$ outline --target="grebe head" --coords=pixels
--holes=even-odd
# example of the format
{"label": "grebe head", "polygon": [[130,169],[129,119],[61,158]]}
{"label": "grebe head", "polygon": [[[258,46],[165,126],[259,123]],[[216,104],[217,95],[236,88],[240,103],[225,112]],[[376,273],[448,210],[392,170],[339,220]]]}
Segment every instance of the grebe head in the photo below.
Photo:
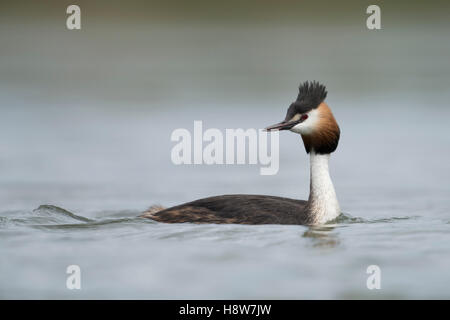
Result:
{"label": "grebe head", "polygon": [[308,81],[299,86],[299,93],[296,101],[292,103],[289,107],[284,121],[266,128],[267,131],[278,130],[289,130],[302,136],[306,151],[308,153],[313,151],[319,154],[328,154],[335,151],[337,147],[340,135],[340,129],[330,109],[324,101],[327,95],[326,87],[315,81],[311,82]]}

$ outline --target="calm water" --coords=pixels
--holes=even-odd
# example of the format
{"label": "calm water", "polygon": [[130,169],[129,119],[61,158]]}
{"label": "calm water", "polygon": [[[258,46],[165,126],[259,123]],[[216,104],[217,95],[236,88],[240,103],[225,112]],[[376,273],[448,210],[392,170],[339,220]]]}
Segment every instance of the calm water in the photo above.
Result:
{"label": "calm water", "polygon": [[[336,223],[316,228],[270,225],[265,226],[169,224],[156,223],[136,216],[151,204],[171,205],[208,195],[234,193],[257,193],[306,198],[308,193],[308,159],[297,136],[289,133],[281,135],[280,173],[274,176],[260,176],[258,166],[174,166],[170,161],[172,113],[130,113],[77,110],[78,123],[65,122],[56,118],[76,116],[61,110],[47,110],[43,121],[35,122],[32,113],[14,111],[2,120],[2,127],[16,134],[1,141],[6,148],[2,164],[0,231],[0,295],[4,298],[449,298],[450,235],[449,166],[449,133],[444,119],[450,115],[448,110],[429,109],[425,121],[421,111],[407,112],[378,108],[372,114],[391,115],[365,125],[352,120],[360,116],[353,107],[335,107],[335,113],[343,128],[341,146],[332,158],[331,168],[342,209],[347,215]],[[82,291],[72,291],[65,288],[66,266],[78,264],[82,271]],[[372,264],[380,266],[382,273],[382,289],[375,292],[366,288],[366,267]],[[244,108],[225,113],[219,122],[236,124],[234,118],[252,119]],[[265,124],[282,117],[269,108],[263,108],[260,121]],[[192,128],[191,114],[185,114],[186,127]],[[220,123],[212,117],[204,125]],[[19,120],[26,132],[15,127]],[[202,109],[193,112],[199,114],[207,112]]]}
{"label": "calm water", "polygon": [[[118,29],[114,18],[105,26],[91,15],[82,32],[68,34],[60,20],[1,20],[0,86],[0,298],[156,298],[450,298],[450,115],[448,85],[450,81],[448,19],[426,24],[402,24],[386,10],[383,31],[368,34],[361,16],[364,8],[356,7],[345,21],[335,16],[328,27],[321,21],[293,19],[275,22],[207,24],[170,21],[159,25],[145,19],[135,25],[125,20]],[[273,176],[259,176],[259,165],[223,166],[174,166],[170,160],[172,130],[180,127],[192,130],[194,120],[203,120],[204,128],[261,128],[282,119],[300,81],[318,79],[329,87],[328,101],[342,129],[340,145],[331,159],[331,173],[344,215],[337,221],[323,227],[163,224],[136,217],[154,203],[169,206],[212,195],[235,193],[265,194],[307,199],[309,188],[308,160],[299,137],[286,131],[280,135],[280,172]],[[82,290],[66,289],[66,267],[80,265]],[[381,268],[381,290],[366,289],[367,267],[375,264]]]}

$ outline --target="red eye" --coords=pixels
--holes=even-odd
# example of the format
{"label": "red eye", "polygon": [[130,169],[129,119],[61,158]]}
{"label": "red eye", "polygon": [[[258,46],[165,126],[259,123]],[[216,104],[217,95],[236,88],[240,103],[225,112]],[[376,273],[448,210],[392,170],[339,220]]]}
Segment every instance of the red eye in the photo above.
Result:
{"label": "red eye", "polygon": [[308,117],[308,115],[307,114],[303,114],[301,117],[302,122],[303,121],[307,119]]}

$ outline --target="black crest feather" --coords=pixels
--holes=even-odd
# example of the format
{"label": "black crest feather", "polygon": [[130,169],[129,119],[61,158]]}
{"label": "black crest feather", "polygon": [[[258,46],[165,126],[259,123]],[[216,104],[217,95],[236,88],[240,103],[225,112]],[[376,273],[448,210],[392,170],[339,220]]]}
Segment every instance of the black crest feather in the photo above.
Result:
{"label": "black crest feather", "polygon": [[301,103],[301,104],[310,106],[315,109],[318,105],[324,101],[327,95],[326,87],[315,80],[311,82],[307,81],[299,86],[299,93],[296,101]]}
{"label": "black crest feather", "polygon": [[325,99],[327,95],[326,87],[318,82],[314,81],[311,82],[307,81],[299,86],[299,93],[296,101],[291,104],[289,108],[286,116],[286,120],[291,119],[294,115],[299,113],[301,114],[309,111],[318,107]]}

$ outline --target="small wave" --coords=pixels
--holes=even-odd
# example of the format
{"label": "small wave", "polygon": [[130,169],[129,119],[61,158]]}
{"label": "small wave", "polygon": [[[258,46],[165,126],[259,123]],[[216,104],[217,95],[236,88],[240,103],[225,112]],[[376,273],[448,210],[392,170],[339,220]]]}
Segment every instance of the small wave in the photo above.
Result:
{"label": "small wave", "polygon": [[25,210],[7,211],[2,213],[0,219],[0,226],[4,227],[17,226],[49,225],[54,225],[74,223],[85,223],[95,221],[75,214],[65,209],[51,205],[40,205],[39,207],[31,211]]}
{"label": "small wave", "polygon": [[420,216],[406,216],[402,217],[392,217],[386,218],[372,219],[365,221],[368,223],[385,223],[402,221],[407,220],[412,220],[420,218]]}
{"label": "small wave", "polygon": [[343,224],[364,223],[386,223],[407,220],[420,218],[420,216],[413,216],[395,217],[379,218],[371,219],[367,219],[359,217],[355,217],[349,214],[345,213],[341,213],[335,220],[328,222],[331,224]]}
{"label": "small wave", "polygon": [[76,220],[82,222],[89,222],[94,221],[82,216],[77,215],[65,209],[52,205],[40,205],[38,208],[33,210],[33,212],[41,217],[45,217],[55,221],[56,222],[67,222],[71,220]]}
{"label": "small wave", "polygon": [[111,219],[96,221],[90,221],[86,223],[65,224],[61,224],[35,225],[34,227],[39,229],[56,230],[72,230],[95,229],[99,229],[105,227],[113,227],[116,225],[119,227],[132,224],[142,224],[141,219],[135,218],[123,218],[119,219]]}
{"label": "small wave", "polygon": [[5,226],[9,224],[10,221],[11,220],[6,217],[0,217],[0,226]]}
{"label": "small wave", "polygon": [[350,223],[364,223],[368,221],[364,219],[359,217],[354,217],[349,214],[345,213],[341,213],[335,220],[329,222],[330,224],[337,223],[335,224]]}
{"label": "small wave", "polygon": [[130,210],[110,211],[104,211],[94,214],[100,216],[97,218],[89,218],[79,215],[60,207],[48,204],[44,204],[35,209],[30,211],[26,210],[12,211],[3,212],[0,218],[0,228],[7,229],[17,227],[30,227],[35,229],[48,230],[82,230],[106,228],[115,228],[125,226],[132,226],[137,227],[149,224],[155,224],[153,220],[138,218],[139,212]]}

